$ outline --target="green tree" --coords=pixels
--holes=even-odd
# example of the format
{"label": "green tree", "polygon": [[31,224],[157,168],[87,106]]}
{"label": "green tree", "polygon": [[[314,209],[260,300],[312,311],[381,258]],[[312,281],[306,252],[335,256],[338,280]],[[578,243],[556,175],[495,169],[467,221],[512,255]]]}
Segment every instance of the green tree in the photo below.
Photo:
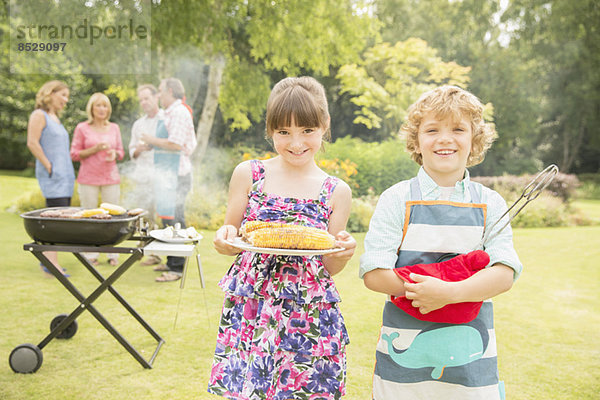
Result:
{"label": "green tree", "polygon": [[[68,131],[72,132],[78,122],[86,118],[85,107],[91,88],[91,80],[80,74],[63,75],[61,69],[57,66],[51,66],[50,74],[40,74],[32,73],[38,71],[38,60],[34,58],[17,60],[11,60],[9,56],[8,23],[8,2],[3,2],[0,12],[0,77],[0,141],[0,169],[23,169],[31,165],[34,159],[27,147],[27,126],[29,117],[35,106],[35,96],[42,84],[49,80],[56,79],[63,80],[70,88],[70,100],[61,117],[61,121]],[[68,66],[76,69],[76,64]]]}
{"label": "green tree", "polygon": [[600,4],[594,0],[563,1],[551,0],[514,0],[503,17],[506,23],[513,27],[512,37],[514,41],[514,46],[534,60],[541,103],[540,126],[542,130],[545,145],[550,148],[547,155],[547,161],[557,162],[563,172],[596,172],[600,171],[600,101],[600,33],[598,22],[600,18]]}
{"label": "green tree", "polygon": [[352,0],[283,0],[279,1],[263,0],[211,0],[200,2],[180,0],[158,1],[153,11],[153,38],[157,41],[159,54],[168,55],[169,49],[189,42],[200,48],[209,67],[207,89],[197,130],[200,157],[208,144],[218,101],[223,117],[232,129],[243,130],[260,121],[274,77],[307,73],[328,76],[331,68],[353,61],[365,45],[366,38],[373,33],[373,19],[356,11],[360,3]]}
{"label": "green tree", "polygon": [[381,34],[384,40],[405,40],[410,37],[418,37],[426,41],[430,47],[435,48],[442,59],[471,67],[469,89],[485,103],[491,102],[494,106],[494,122],[499,135],[482,164],[473,168],[473,173],[493,175],[505,172],[512,173],[532,172],[542,165],[540,159],[548,147],[540,141],[539,111],[541,98],[537,86],[538,79],[535,60],[527,59],[527,53],[508,45],[508,35],[499,18],[503,11],[497,0],[464,0],[460,1],[434,0],[425,2],[418,0],[378,0],[376,4],[376,15],[383,24]]}
{"label": "green tree", "polygon": [[386,42],[380,43],[366,50],[360,62],[353,64],[346,64],[340,68],[337,76],[341,84],[340,92],[352,94],[350,101],[359,107],[354,123],[364,125],[369,128],[382,128],[382,139],[398,133],[400,126],[406,115],[407,108],[424,92],[442,84],[451,84],[465,87],[469,79],[469,67],[463,67],[453,62],[445,62],[438,56],[436,50],[428,46],[425,41],[415,38],[411,38],[393,45]]}

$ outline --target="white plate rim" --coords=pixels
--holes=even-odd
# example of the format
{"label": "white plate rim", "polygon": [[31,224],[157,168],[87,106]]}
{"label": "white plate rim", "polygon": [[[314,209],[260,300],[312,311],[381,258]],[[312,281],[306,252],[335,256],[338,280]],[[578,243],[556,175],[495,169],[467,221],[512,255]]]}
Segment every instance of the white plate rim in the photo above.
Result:
{"label": "white plate rim", "polygon": [[231,245],[237,248],[247,251],[258,253],[277,255],[300,256],[309,256],[324,255],[333,253],[345,250],[344,248],[336,248],[320,250],[312,250],[290,249],[270,248],[266,248],[253,246],[245,241],[240,237],[236,237],[233,241],[226,241]]}
{"label": "white plate rim", "polygon": [[159,229],[155,230],[151,230],[148,235],[155,239],[166,243],[187,243],[196,242],[202,239],[202,235],[199,235],[199,237],[194,239],[190,238],[164,238],[162,233],[164,232],[164,229]]}

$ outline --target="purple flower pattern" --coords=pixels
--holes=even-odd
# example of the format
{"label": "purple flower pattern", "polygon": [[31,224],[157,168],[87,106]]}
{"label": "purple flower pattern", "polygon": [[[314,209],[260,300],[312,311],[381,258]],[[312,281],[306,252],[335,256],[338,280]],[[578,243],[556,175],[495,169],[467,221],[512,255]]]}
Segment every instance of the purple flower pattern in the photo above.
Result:
{"label": "purple flower pattern", "polygon": [[[219,284],[226,294],[218,334],[215,354],[208,391],[232,399],[280,399],[338,399],[345,394],[346,347],[349,339],[339,307],[340,298],[333,280],[323,266],[321,257],[278,256],[242,251]],[[327,202],[339,179],[330,176],[324,181],[319,199],[284,198],[262,192],[265,174],[263,163],[255,160],[251,162],[253,174],[253,185],[243,222],[258,220],[293,223],[327,229],[331,209]]]}

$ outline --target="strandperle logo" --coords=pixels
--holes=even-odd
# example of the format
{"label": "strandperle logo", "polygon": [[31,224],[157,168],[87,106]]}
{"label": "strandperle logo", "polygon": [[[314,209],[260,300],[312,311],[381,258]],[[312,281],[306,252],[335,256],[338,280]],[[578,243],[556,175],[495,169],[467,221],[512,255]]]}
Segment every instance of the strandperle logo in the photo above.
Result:
{"label": "strandperle logo", "polygon": [[118,1],[70,0],[10,0],[10,72],[20,74],[151,74],[151,0]]}
{"label": "strandperle logo", "polygon": [[34,40],[57,39],[63,40],[80,39],[89,39],[89,44],[92,45],[100,39],[122,39],[127,38],[132,39],[146,39],[148,36],[148,28],[140,24],[135,25],[133,19],[129,19],[128,24],[118,25],[108,25],[104,27],[89,23],[86,17],[82,22],[73,27],[72,25],[61,25],[45,24],[37,25],[33,24],[27,25],[16,25],[16,39]]}

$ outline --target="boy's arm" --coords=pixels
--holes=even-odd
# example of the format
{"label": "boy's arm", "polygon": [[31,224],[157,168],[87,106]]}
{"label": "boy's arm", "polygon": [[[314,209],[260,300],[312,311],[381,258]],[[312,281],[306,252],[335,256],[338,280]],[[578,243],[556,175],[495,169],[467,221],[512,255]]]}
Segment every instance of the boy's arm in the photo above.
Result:
{"label": "boy's arm", "polygon": [[399,297],[405,295],[404,281],[399,278],[392,269],[375,269],[368,272],[363,277],[365,286],[370,290],[382,293]]}
{"label": "boy's arm", "polygon": [[415,308],[419,308],[421,313],[425,314],[449,304],[465,302],[478,302],[486,300],[509,290],[512,286],[514,273],[513,269],[505,265],[498,263],[490,267],[482,269],[467,279],[456,282],[446,282],[434,277],[411,273],[410,278],[417,283],[404,283],[406,298],[412,300],[412,304]]}

